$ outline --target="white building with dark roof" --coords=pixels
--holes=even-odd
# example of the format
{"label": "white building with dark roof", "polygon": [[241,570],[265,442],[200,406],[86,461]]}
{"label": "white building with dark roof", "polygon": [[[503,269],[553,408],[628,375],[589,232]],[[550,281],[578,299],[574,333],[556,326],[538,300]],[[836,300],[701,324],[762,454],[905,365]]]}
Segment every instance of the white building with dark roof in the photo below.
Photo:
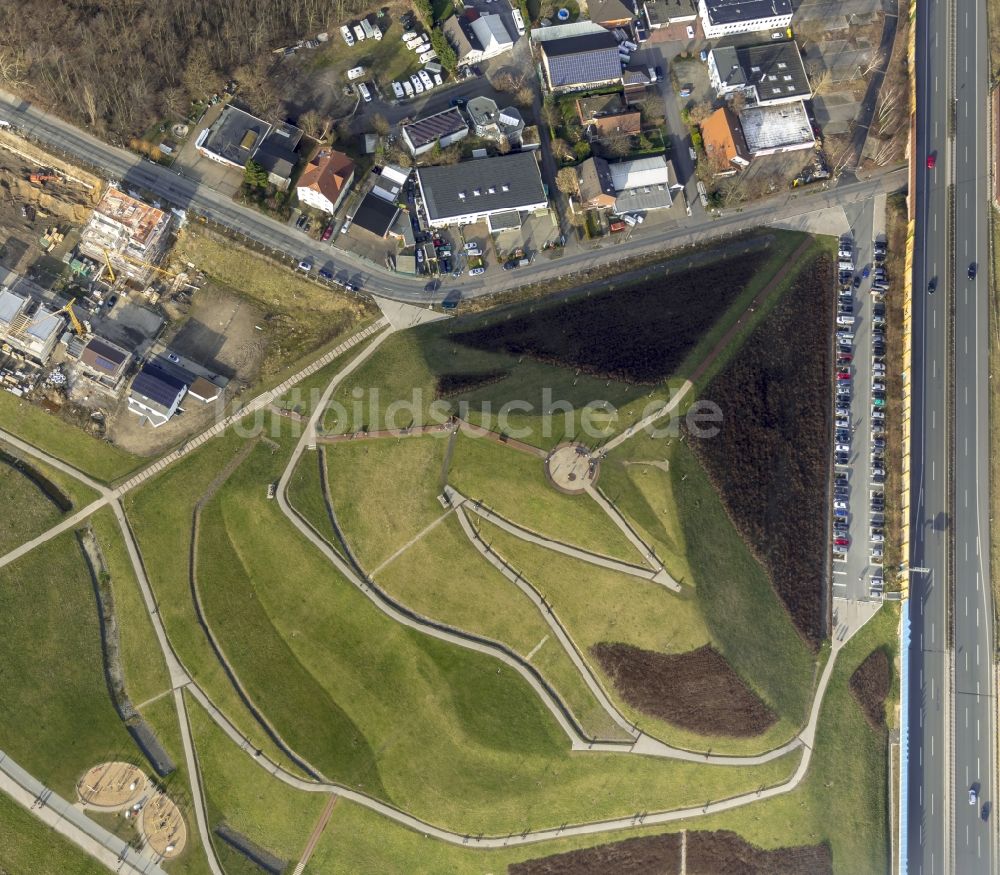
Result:
{"label": "white building with dark roof", "polygon": [[187,384],[154,363],[145,363],[133,381],[128,398],[128,409],[141,417],[145,417],[153,427],[163,426],[174,414],[187,390]]}
{"label": "white building with dark roof", "polygon": [[412,156],[418,156],[432,150],[435,145],[445,148],[459,141],[468,135],[469,131],[468,125],[460,109],[451,107],[432,115],[400,126],[402,138]]}
{"label": "white building with dark roof", "polygon": [[90,378],[101,388],[113,394],[120,390],[132,359],[130,352],[106,339],[93,335],[82,350],[77,368],[79,372]]}
{"label": "white building with dark roof", "polygon": [[[475,223],[495,215],[516,213],[520,216],[548,208],[548,203],[537,162],[531,152],[520,152],[498,157],[475,159],[454,165],[417,168],[416,174],[429,225],[436,228]],[[509,214],[504,221],[509,225]]]}
{"label": "white building with dark roof", "polygon": [[710,81],[718,96],[722,97],[742,92],[750,104],[762,106],[796,102],[811,97],[811,88],[797,43],[788,40],[742,47],[729,46],[717,47],[709,52],[708,67]]}
{"label": "white building with dark roof", "polygon": [[791,0],[699,0],[699,13],[706,38],[716,39],[727,35],[782,30],[791,24],[793,10]]}

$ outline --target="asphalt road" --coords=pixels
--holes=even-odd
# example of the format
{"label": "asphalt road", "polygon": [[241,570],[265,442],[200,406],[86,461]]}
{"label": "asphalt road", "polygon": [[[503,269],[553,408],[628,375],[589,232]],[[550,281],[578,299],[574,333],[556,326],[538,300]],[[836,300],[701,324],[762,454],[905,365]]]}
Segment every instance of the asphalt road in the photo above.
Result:
{"label": "asphalt road", "polygon": [[[990,577],[988,299],[989,230],[988,217],[988,56],[985,0],[956,0],[955,36],[955,140],[949,168],[955,188],[954,379],[954,543],[954,656],[953,660],[954,836],[955,872],[988,873],[996,868],[996,817],[982,818],[982,806],[995,804],[995,700],[993,696],[993,618]],[[971,806],[968,797],[969,786],[978,784],[979,802]],[[977,264],[976,278],[968,278],[969,265]]]}
{"label": "asphalt road", "polygon": [[[987,154],[985,150],[987,61],[984,0],[954,0],[952,4],[922,2],[917,15],[917,168],[913,314],[911,567],[928,570],[911,573],[912,621],[908,848],[909,871],[917,873],[988,872],[994,870],[995,817],[983,822],[981,804],[994,800],[994,720],[992,710],[992,613],[988,567],[987,325],[985,273],[974,283],[965,277],[972,260],[986,261]],[[955,184],[955,274],[949,275],[949,186]],[[953,642],[949,643],[948,562],[954,562]],[[954,363],[948,359],[949,298],[954,295]],[[950,16],[955,13],[955,57],[949,51]],[[954,141],[949,136],[949,112],[957,109]],[[969,805],[969,788],[975,784],[980,796],[976,805]],[[954,402],[954,428],[949,428],[949,401]],[[937,158],[934,170],[925,166],[930,154]],[[932,279],[938,287],[933,295],[926,290]]]}
{"label": "asphalt road", "polygon": [[863,201],[877,193],[896,190],[906,184],[902,168],[862,181],[847,181],[825,190],[815,188],[805,193],[787,193],[739,210],[732,210],[717,218],[703,213],[685,221],[683,227],[641,229],[627,240],[589,249],[575,244],[551,259],[543,252],[531,265],[513,272],[492,271],[480,278],[445,278],[436,292],[425,292],[426,281],[396,274],[330,244],[312,240],[286,224],[233,202],[229,197],[170,170],[105,143],[75,127],[37,109],[7,92],[0,91],[0,119],[6,120],[32,138],[77,157],[122,183],[124,187],[146,190],[172,204],[195,212],[245,235],[266,248],[295,260],[309,259],[316,267],[330,267],[339,281],[349,281],[370,292],[409,302],[436,302],[455,294],[472,297],[549,279],[556,280],[624,257],[704,242],[748,228],[793,217],[824,208]]}

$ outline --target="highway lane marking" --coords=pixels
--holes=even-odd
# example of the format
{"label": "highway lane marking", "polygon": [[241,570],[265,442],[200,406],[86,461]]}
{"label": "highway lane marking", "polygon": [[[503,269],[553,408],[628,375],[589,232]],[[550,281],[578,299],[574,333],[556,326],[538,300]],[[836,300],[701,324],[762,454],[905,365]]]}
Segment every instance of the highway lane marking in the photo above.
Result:
{"label": "highway lane marking", "polygon": [[932,461],[931,470],[931,479],[935,481],[935,463],[936,462]]}

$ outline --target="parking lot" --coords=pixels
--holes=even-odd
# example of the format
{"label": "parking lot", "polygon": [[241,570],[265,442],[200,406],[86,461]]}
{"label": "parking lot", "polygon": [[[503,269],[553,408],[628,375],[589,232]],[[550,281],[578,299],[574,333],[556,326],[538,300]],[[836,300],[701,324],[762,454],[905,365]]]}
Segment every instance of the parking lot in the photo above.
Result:
{"label": "parking lot", "polygon": [[885,247],[884,220],[884,197],[865,203],[854,223],[853,233],[841,238],[836,349],[836,393],[834,454],[833,539],[833,596],[857,600],[881,599],[883,594],[886,429],[885,410],[887,367],[885,340],[886,311],[883,295],[892,279],[884,274]]}

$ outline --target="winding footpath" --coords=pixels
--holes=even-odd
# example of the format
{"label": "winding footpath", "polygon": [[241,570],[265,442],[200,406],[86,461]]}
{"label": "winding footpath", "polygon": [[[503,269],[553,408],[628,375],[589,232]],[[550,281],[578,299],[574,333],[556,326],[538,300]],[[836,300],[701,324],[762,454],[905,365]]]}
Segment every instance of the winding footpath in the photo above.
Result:
{"label": "winding footpath", "polygon": [[[728,810],[795,790],[808,772],[822,702],[839,650],[860,626],[849,628],[833,639],[831,653],[820,676],[807,723],[799,734],[784,746],[754,757],[715,756],[672,748],[636,730],[614,710],[606,696],[594,693],[632,737],[630,742],[600,742],[586,737],[565,705],[531,665],[502,644],[473,636],[420,616],[399,605],[356,571],[291,508],[286,495],[289,480],[305,449],[316,444],[316,430],[329,399],[343,380],[372,355],[395,330],[380,319],[275,389],[260,396],[226,420],[226,427],[214,427],[117,487],[105,487],[65,463],[1,430],[0,438],[27,455],[33,456],[81,481],[99,493],[100,498],[44,534],[0,558],[0,568],[80,522],[102,506],[110,505],[118,522],[158,644],[166,662],[181,727],[181,739],[190,781],[196,825],[213,875],[224,875],[212,847],[204,795],[188,721],[184,691],[188,693],[235,744],[263,769],[290,786],[307,792],[336,794],[428,836],[454,844],[480,848],[496,848],[666,823]],[[488,655],[512,667],[531,686],[569,738],[573,750],[597,750],[657,756],[716,765],[750,766],[764,763],[802,748],[801,757],[792,778],[781,784],[699,806],[499,836],[471,836],[438,827],[365,794],[331,781],[311,781],[289,772],[263,754],[222,713],[189,674],[171,647],[137,544],[119,498],[255,409],[262,409],[296,383],[347,350],[377,334],[372,341],[331,380],[314,409],[279,481],[276,500],[282,512],[339,572],[393,620],[435,638]],[[0,759],[0,772],[10,778],[11,761]],[[578,664],[586,681],[591,674]],[[552,629],[560,637],[558,623]]]}

